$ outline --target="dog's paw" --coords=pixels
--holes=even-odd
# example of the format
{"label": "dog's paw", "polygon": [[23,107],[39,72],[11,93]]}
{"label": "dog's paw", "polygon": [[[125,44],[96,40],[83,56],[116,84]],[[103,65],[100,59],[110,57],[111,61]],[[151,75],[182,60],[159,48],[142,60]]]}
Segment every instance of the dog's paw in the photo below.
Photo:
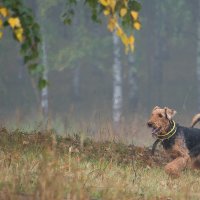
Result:
{"label": "dog's paw", "polygon": [[171,164],[167,164],[165,167],[165,172],[172,178],[176,178],[180,177],[180,172],[179,168],[175,165]]}

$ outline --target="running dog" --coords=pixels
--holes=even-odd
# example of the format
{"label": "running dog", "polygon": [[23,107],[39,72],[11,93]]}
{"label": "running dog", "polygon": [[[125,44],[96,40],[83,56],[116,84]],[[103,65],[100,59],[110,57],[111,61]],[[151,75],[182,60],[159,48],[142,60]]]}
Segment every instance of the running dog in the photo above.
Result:
{"label": "running dog", "polygon": [[147,123],[148,127],[152,128],[152,135],[158,138],[154,144],[153,148],[155,148],[159,140],[166,152],[173,160],[165,166],[165,172],[173,177],[179,177],[182,170],[187,167],[191,168],[200,169],[200,129],[194,128],[193,127],[200,119],[200,114],[195,115],[193,118],[191,128],[181,126],[173,120],[174,115],[175,117],[176,111],[167,107],[161,108],[157,106],[153,109],[149,120]]}

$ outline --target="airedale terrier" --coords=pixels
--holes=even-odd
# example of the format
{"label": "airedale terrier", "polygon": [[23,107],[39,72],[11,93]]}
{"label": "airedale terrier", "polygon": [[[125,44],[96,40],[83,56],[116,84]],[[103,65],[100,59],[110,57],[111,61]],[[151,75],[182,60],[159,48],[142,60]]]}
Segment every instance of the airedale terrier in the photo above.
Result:
{"label": "airedale terrier", "polygon": [[[173,160],[165,166],[166,173],[174,177],[179,177],[181,171],[187,167],[193,168],[200,169],[200,129],[195,128],[189,128],[181,126],[174,121],[173,118],[176,113],[176,111],[172,109],[166,107],[162,108],[156,106],[153,110],[147,125],[152,128],[152,133],[161,143],[163,147]],[[193,118],[191,127],[193,127],[200,119],[200,114],[196,114]]]}

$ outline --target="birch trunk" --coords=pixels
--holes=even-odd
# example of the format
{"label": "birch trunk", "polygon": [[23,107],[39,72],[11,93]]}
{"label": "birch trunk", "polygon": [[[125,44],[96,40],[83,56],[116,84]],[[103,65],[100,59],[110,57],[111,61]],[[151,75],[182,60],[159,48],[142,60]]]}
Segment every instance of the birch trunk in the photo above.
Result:
{"label": "birch trunk", "polygon": [[[41,53],[42,51],[41,57],[41,61],[43,68],[43,80],[44,78],[47,82],[48,80],[48,62],[47,57],[46,40],[46,34],[44,26],[45,23],[43,18],[45,17],[41,15],[42,1],[36,0],[38,1],[35,1],[33,6],[34,6],[36,14],[37,20],[39,22],[41,33],[42,40]],[[48,98],[48,85],[46,85],[45,88],[42,89],[40,95],[40,108],[42,112],[43,119],[47,122],[48,118],[49,105]]]}
{"label": "birch trunk", "polygon": [[[46,86],[41,91],[41,107],[43,116],[46,121],[48,118],[49,105],[48,98],[48,85]],[[46,41],[45,34],[43,31],[42,35],[43,37],[42,44],[42,64],[44,68],[43,75],[43,79],[47,80],[48,82],[48,63],[47,58]]]}
{"label": "birch trunk", "polygon": [[198,110],[200,113],[200,0],[198,0],[198,15],[197,24],[198,22],[197,27],[197,58],[196,63],[197,61],[196,68],[197,82],[198,84],[197,83],[198,92],[197,90],[198,98]]}
{"label": "birch trunk", "polygon": [[122,112],[122,100],[123,102],[122,95],[122,70],[120,58],[120,49],[119,38],[115,35],[117,34],[113,33],[113,52],[114,56],[113,65],[113,123],[115,128],[118,127],[120,120]]}
{"label": "birch trunk", "polygon": [[128,76],[129,92],[129,106],[131,110],[131,111],[135,111],[137,107],[138,99],[138,80],[137,73],[135,67],[135,61],[134,56],[133,54],[129,54],[128,56],[129,72]]}

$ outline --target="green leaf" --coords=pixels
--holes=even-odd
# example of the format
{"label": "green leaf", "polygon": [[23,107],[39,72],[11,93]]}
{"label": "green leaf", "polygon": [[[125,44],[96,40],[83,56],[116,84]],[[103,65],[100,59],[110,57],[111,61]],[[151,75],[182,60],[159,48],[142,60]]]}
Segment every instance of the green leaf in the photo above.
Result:
{"label": "green leaf", "polygon": [[29,48],[28,44],[25,42],[21,45],[20,53],[21,52],[23,54],[27,53],[26,52]]}
{"label": "green leaf", "polygon": [[38,84],[39,89],[42,90],[43,88],[47,87],[48,83],[47,80],[46,80],[42,78],[40,78]]}
{"label": "green leaf", "polygon": [[32,64],[31,63],[28,67],[28,68],[31,73],[35,71],[37,68],[38,64],[36,63]]}
{"label": "green leaf", "polygon": [[69,18],[65,18],[63,22],[65,25],[70,25],[72,20]]}
{"label": "green leaf", "polygon": [[24,56],[24,63],[27,64],[31,59],[30,55],[28,56]]}
{"label": "green leaf", "polygon": [[132,10],[139,11],[141,10],[141,4],[138,2],[134,0],[133,1],[129,1],[128,6],[129,4],[129,8]]}

